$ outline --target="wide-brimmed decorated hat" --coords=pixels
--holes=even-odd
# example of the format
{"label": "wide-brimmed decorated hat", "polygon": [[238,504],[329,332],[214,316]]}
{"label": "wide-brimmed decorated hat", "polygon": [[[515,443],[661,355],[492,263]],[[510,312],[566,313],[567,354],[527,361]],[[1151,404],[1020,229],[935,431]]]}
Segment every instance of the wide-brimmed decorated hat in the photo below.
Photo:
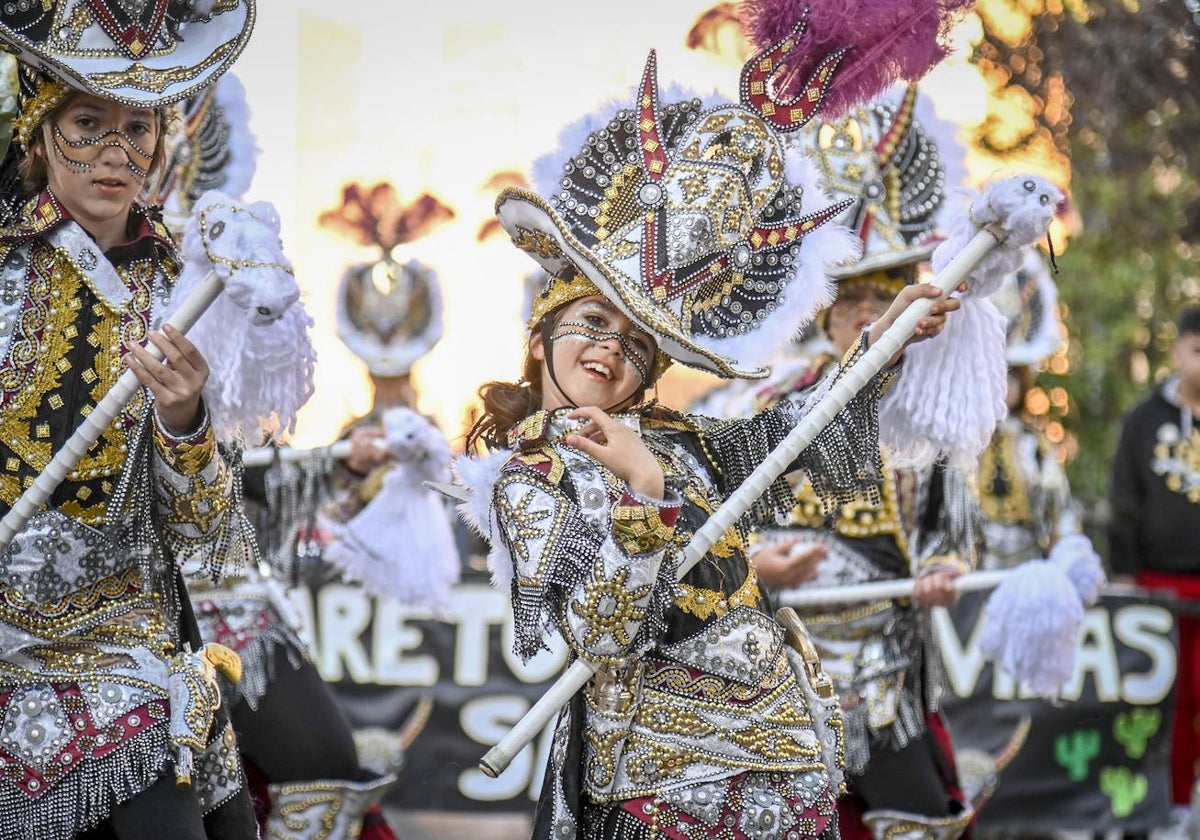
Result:
{"label": "wide-brimmed decorated hat", "polygon": [[579,149],[579,131],[565,133],[556,182],[542,187],[543,196],[518,187],[504,190],[497,201],[497,216],[517,246],[534,257],[553,278],[574,279],[576,269],[638,325],[658,338],[660,349],[679,362],[727,377],[759,378],[768,372],[761,366],[830,300],[827,264],[854,257],[854,243],[835,225],[824,226],[849,206],[849,201],[829,202],[813,182],[806,189],[801,180],[816,173],[785,146],[781,135],[798,130],[816,111],[843,55],[837,50],[818,62],[798,96],[779,99],[771,78],[801,42],[801,26],[791,34],[754,57],[742,71],[739,104],[710,102],[681,94],[659,95],[655,53],[651,53],[639,88],[630,106],[582,120],[587,136]]}
{"label": "wide-brimmed decorated hat", "polygon": [[27,65],[58,78],[77,89],[130,105],[158,107],[182,100],[211,83],[228,68],[243,50],[255,22],[255,0],[22,0],[0,3],[0,41]]}
{"label": "wide-brimmed decorated hat", "polygon": [[850,206],[838,220],[851,228],[862,242],[862,257],[855,263],[834,268],[830,275],[839,280],[921,263],[929,259],[936,245],[935,230],[946,187],[946,169],[935,142],[916,117],[918,96],[916,86],[906,86],[896,103],[885,97],[854,108],[843,118],[826,122],[812,121],[789,141],[801,144],[820,170],[823,187],[835,198],[850,199]]}
{"label": "wide-brimmed decorated hat", "polygon": [[1058,313],[1058,297],[1057,286],[1052,278],[1044,255],[1036,248],[1029,248],[1020,269],[1005,278],[998,291],[991,298],[1006,320],[1006,359],[1009,365],[1038,366],[1056,351],[1063,342],[1064,328]]}
{"label": "wide-brimmed decorated hat", "polygon": [[402,260],[390,253],[383,260],[353,265],[347,269],[339,284],[337,296],[337,333],[348,348],[365,362],[371,375],[384,377],[404,375],[437,344],[443,333],[442,299],[437,273],[432,267],[415,259]]}

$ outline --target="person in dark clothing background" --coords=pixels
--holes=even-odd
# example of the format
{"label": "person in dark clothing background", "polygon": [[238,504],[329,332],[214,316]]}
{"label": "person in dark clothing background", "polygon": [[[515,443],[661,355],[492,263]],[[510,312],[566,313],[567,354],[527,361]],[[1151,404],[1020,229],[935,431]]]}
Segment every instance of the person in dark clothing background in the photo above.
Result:
{"label": "person in dark clothing background", "polygon": [[[1113,515],[1108,529],[1112,580],[1172,591],[1183,601],[1200,601],[1200,431],[1195,424],[1200,410],[1200,305],[1182,311],[1170,359],[1174,374],[1126,416],[1113,462],[1109,496]],[[1179,655],[1176,715],[1172,736],[1171,783],[1177,821],[1186,819],[1195,784],[1200,753],[1200,616],[1179,616]]]}

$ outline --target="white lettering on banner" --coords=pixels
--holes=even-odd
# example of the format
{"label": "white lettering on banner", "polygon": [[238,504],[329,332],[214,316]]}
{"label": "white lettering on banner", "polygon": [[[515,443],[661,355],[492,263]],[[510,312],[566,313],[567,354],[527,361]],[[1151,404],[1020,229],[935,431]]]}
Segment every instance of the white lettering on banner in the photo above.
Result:
{"label": "white lettering on banner", "polygon": [[1175,682],[1178,666],[1176,646],[1168,635],[1175,623],[1175,618],[1169,609],[1151,604],[1144,604],[1122,610],[1117,615],[1113,625],[1116,637],[1127,646],[1144,652],[1149,656],[1151,665],[1149,670],[1141,674],[1132,674],[1125,677],[1123,688],[1126,699],[1131,703],[1153,705],[1164,701]]}
{"label": "white lettering on banner", "polygon": [[411,616],[411,611],[407,610],[394,599],[385,598],[375,600],[371,654],[374,659],[374,682],[381,685],[432,686],[436,684],[439,670],[436,658],[430,655],[404,656],[405,652],[417,649],[425,638],[421,630],[406,623]]}
{"label": "white lettering on banner", "polygon": [[[553,728],[551,723],[536,742],[523,748],[499,777],[491,778],[475,767],[465,770],[458,776],[458,790],[465,798],[477,801],[505,801],[525,794],[534,801],[538,797],[548,760]],[[528,699],[519,695],[505,694],[475,698],[464,704],[460,712],[460,722],[463,733],[484,747],[481,752],[498,742],[526,712],[531,705]]]}
{"label": "white lettering on banner", "polygon": [[502,594],[488,587],[464,586],[454,592],[454,613],[457,630],[455,638],[454,679],[456,684],[466,686],[483,686],[488,679],[489,639],[491,625],[501,624],[510,613],[507,600]]}
{"label": "white lettering on banner", "polygon": [[[348,680],[358,683],[381,685],[433,686],[442,678],[440,662],[428,653],[412,654],[424,643],[424,633],[417,622],[438,620],[454,627],[453,681],[459,686],[484,687],[490,678],[490,635],[499,625],[504,663],[517,679],[529,685],[552,679],[563,667],[567,658],[566,645],[556,636],[550,640],[550,650],[541,652],[526,664],[512,653],[513,617],[505,594],[485,584],[462,584],[452,589],[449,603],[443,614],[400,604],[391,599],[374,597],[357,586],[332,584],[321,587],[315,595],[305,587],[291,591],[291,599],[303,623],[301,635],[324,679],[334,682]],[[372,626],[369,646],[365,642],[367,626]]]}
{"label": "white lettering on banner", "polygon": [[[1166,698],[1173,683],[1177,664],[1174,644],[1169,634],[1175,620],[1169,610],[1156,604],[1134,604],[1112,608],[1099,606],[1088,609],[1079,630],[1073,674],[1060,693],[1060,700],[1075,701],[1081,697],[1086,677],[1092,676],[1097,699],[1103,702],[1124,702],[1136,705],[1156,704]],[[964,645],[948,612],[936,608],[932,613],[937,638],[945,669],[948,687],[960,698],[973,694],[986,663],[978,648],[977,639],[986,615],[981,611],[969,633],[969,641]],[[1000,701],[1033,696],[1023,687],[1018,687],[1013,677],[999,668],[994,668],[991,695]],[[1122,674],[1118,662],[1117,640],[1123,645],[1146,654],[1150,664],[1146,670]]]}
{"label": "white lettering on banner", "polygon": [[317,608],[317,628],[321,642],[317,659],[322,676],[328,681],[343,680],[342,662],[346,663],[349,679],[356,682],[373,682],[374,676],[366,650],[360,638],[371,620],[371,605],[359,590],[344,586],[329,586],[322,589]]}

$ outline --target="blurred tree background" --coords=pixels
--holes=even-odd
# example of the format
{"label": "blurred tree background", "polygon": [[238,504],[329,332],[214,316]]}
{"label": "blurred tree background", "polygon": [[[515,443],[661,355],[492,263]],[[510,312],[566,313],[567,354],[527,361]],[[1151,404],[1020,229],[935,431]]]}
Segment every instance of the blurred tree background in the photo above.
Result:
{"label": "blurred tree background", "polygon": [[1065,447],[1073,490],[1083,505],[1087,527],[1094,535],[1103,525],[1110,459],[1123,415],[1168,373],[1168,352],[1178,311],[1189,303],[1200,303],[1200,126],[1200,0],[979,0],[976,10],[984,29],[973,60],[983,69],[993,92],[991,111],[972,141],[1000,162],[1035,158],[1069,170],[1073,230],[1056,279],[1070,343],[1041,373],[1028,407],[1042,418],[1047,434]]}

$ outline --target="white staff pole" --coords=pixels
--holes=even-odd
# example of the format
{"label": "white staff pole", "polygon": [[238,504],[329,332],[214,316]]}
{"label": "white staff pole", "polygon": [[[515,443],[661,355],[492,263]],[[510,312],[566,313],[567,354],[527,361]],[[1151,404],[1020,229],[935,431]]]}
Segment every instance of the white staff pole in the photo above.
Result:
{"label": "white staff pole", "polygon": [[[907,578],[831,587],[806,587],[798,591],[790,592],[779,600],[787,606],[798,607],[823,606],[910,597],[914,593],[916,578]],[[960,592],[976,591],[998,587],[1014,570],[1003,569],[964,574],[954,579],[954,588]]]}
{"label": "white staff pole", "polygon": [[[0,522],[0,550],[6,548],[20,531],[98,439],[133,396],[140,384],[133,370],[126,370],[111,389],[94,408],[32,484],[16,501]],[[223,284],[214,272],[210,271],[167,323],[186,333],[223,290]],[[160,362],[164,354],[152,343],[145,348]]]}
{"label": "white staff pole", "polygon": [[317,453],[322,453],[335,460],[343,460],[349,457],[352,447],[350,440],[340,440],[329,446],[312,449],[298,449],[284,446],[276,448],[272,447],[261,447],[246,451],[243,455],[242,462],[245,467],[269,466],[276,458],[284,462],[298,462],[307,460]]}
{"label": "white staff pole", "polygon": [[[683,550],[679,571],[680,580],[750,508],[851,399],[879,372],[913,335],[920,319],[927,315],[935,299],[924,297],[911,304],[857,362],[847,369],[840,379],[773,451],[708,519]],[[523,717],[481,760],[479,766],[485,774],[494,777],[503,771],[520,750],[536,736],[575,692],[585,685],[595,669],[581,659],[577,659]],[[1000,242],[988,229],[981,229],[931,282],[941,290],[943,297],[962,283],[979,261]]]}

